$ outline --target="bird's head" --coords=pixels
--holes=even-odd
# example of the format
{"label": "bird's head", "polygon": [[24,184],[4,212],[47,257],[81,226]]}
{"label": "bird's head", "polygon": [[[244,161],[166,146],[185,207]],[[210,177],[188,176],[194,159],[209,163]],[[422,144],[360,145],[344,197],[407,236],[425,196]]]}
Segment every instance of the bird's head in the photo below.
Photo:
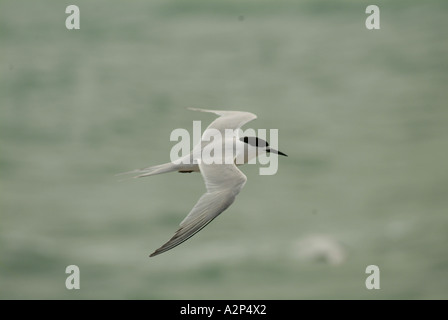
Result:
{"label": "bird's head", "polygon": [[264,140],[257,137],[250,137],[244,136],[246,137],[241,137],[240,140],[241,141],[245,143],[249,146],[255,148],[256,148],[257,154],[257,155],[265,153],[273,153],[284,156],[288,156],[286,154],[271,147],[270,147],[268,142]]}

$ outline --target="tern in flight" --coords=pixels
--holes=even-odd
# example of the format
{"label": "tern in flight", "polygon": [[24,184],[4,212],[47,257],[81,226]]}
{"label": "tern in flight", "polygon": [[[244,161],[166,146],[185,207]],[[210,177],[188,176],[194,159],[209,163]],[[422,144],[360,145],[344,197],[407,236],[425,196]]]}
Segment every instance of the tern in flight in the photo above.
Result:
{"label": "tern in flight", "polygon": [[[180,224],[179,228],[171,239],[152,253],[150,257],[156,256],[177,246],[191,237],[202,229],[231,205],[247,181],[247,177],[238,169],[237,165],[244,164],[261,154],[270,153],[287,156],[283,153],[270,147],[266,141],[256,137],[240,137],[238,133],[243,125],[257,118],[255,114],[247,112],[211,110],[189,108],[194,111],[210,112],[219,115],[207,128],[202,135],[200,143],[187,155],[176,161],[132,171],[129,173],[138,173],[137,177],[145,177],[168,172],[200,172],[203,177],[207,192],[203,194],[187,216]],[[231,148],[233,152],[222,152],[222,161],[206,161],[201,150],[213,143],[221,144],[215,147],[221,147],[227,151]],[[223,139],[210,139],[210,132],[220,133]],[[229,137],[225,130],[233,130],[234,134]]]}

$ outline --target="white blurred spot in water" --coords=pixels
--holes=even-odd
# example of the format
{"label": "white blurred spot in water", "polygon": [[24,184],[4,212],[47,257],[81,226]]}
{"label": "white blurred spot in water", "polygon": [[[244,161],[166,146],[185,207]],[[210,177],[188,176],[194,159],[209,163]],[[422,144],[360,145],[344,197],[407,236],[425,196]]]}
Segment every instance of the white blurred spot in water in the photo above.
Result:
{"label": "white blurred spot in water", "polygon": [[305,236],[295,241],[292,247],[292,256],[297,259],[303,261],[322,261],[331,265],[339,265],[345,262],[347,257],[347,253],[344,247],[334,238],[328,235],[316,234]]}

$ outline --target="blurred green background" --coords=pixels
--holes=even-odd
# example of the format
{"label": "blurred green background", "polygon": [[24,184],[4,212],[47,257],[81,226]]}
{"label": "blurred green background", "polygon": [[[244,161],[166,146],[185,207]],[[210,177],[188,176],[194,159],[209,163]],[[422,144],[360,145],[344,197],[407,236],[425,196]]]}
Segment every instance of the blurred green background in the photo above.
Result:
{"label": "blurred green background", "polygon": [[[438,299],[448,299],[448,149],[448,82],[447,1],[377,1],[381,11],[381,30],[365,29],[365,10],[370,1],[197,1],[23,1],[1,0],[0,5],[0,298],[5,299]],[[213,115],[187,111],[187,107],[250,111],[259,117],[245,128],[279,128],[279,148],[290,156],[279,160],[278,174],[260,177],[256,164],[242,167],[249,180],[234,204],[200,233],[168,253],[149,259],[148,255],[169,239],[205,189],[200,174],[171,174],[121,181],[116,173],[166,162],[173,143],[168,138],[174,128],[192,129],[192,120],[213,121]],[[72,3],[81,7],[81,30],[65,29],[65,8]],[[81,269],[81,290],[65,289],[65,268],[73,263]],[[381,269],[381,290],[366,290],[366,267],[373,264]]]}

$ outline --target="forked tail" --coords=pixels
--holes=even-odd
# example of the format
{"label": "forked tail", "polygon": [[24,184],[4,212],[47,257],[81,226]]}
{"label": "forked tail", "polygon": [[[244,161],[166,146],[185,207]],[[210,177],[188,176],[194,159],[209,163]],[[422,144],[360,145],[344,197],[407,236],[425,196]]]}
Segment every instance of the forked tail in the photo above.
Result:
{"label": "forked tail", "polygon": [[138,178],[150,176],[169,172],[176,171],[178,170],[178,166],[172,163],[167,163],[159,165],[158,165],[145,168],[141,169],[137,169],[132,171],[121,173],[118,175],[127,174],[138,174],[133,178]]}

